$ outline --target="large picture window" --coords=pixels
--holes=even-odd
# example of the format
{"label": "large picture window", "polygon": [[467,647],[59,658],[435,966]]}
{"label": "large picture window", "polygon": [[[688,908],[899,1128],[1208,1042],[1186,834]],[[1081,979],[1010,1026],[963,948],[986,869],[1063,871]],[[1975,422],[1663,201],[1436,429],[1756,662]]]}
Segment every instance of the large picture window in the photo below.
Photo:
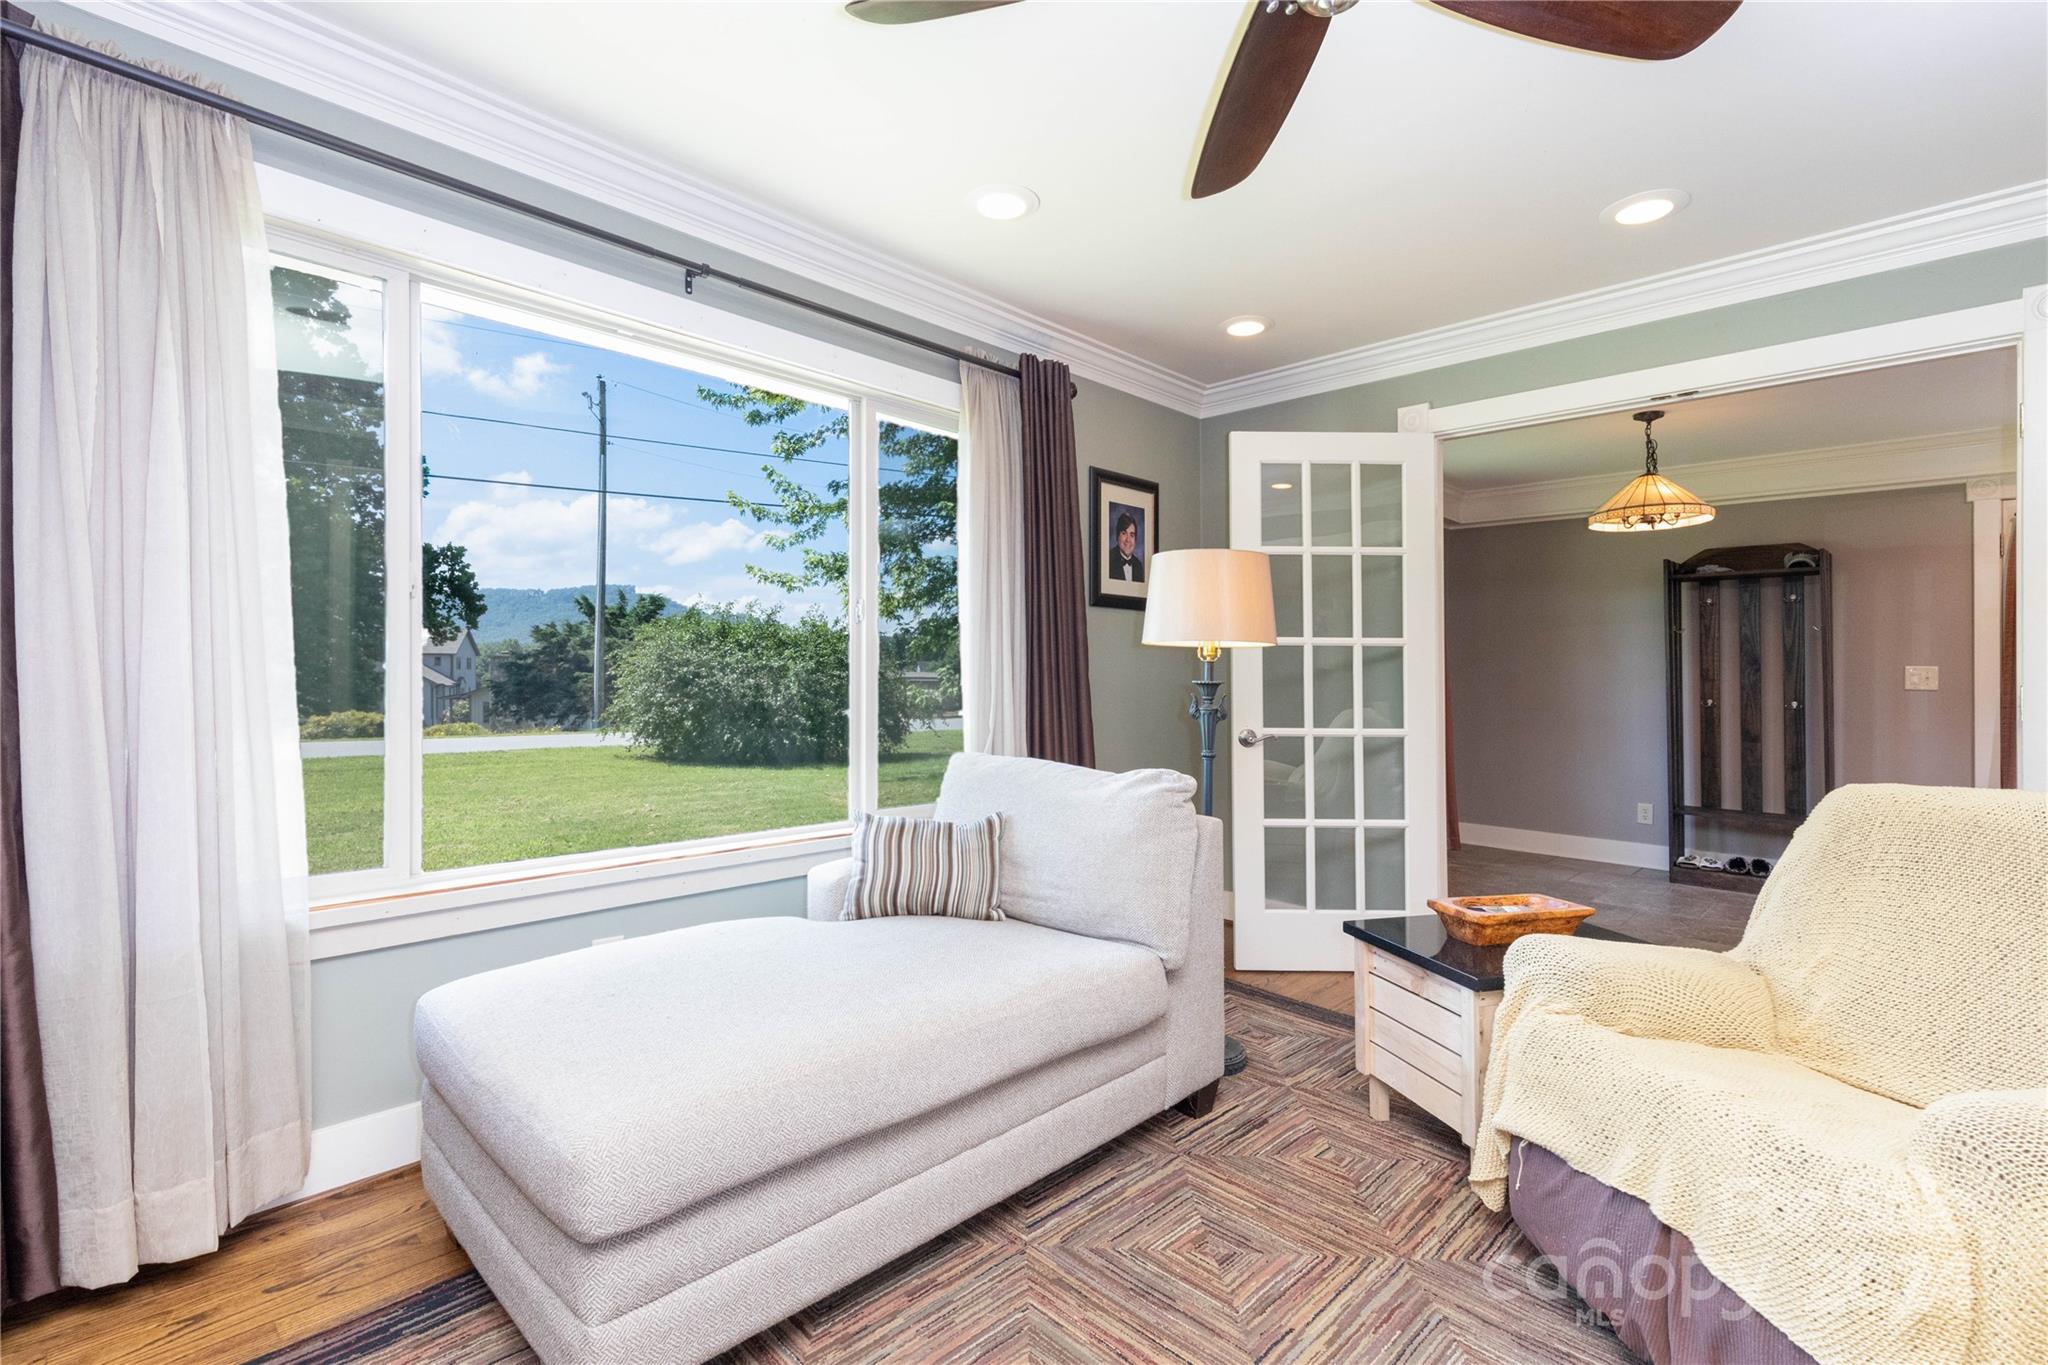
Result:
{"label": "large picture window", "polygon": [[[609,327],[571,307],[527,306],[394,272],[385,279],[283,258],[273,271],[292,530],[294,610],[311,871],[335,892],[443,883],[467,870],[545,867],[653,848],[683,853],[750,836],[842,828],[855,809],[927,805],[961,736],[956,553],[958,443],[941,415],[811,373],[747,369],[642,328]],[[403,357],[402,383],[384,384],[386,355]],[[402,609],[391,609],[386,580],[403,583]]]}

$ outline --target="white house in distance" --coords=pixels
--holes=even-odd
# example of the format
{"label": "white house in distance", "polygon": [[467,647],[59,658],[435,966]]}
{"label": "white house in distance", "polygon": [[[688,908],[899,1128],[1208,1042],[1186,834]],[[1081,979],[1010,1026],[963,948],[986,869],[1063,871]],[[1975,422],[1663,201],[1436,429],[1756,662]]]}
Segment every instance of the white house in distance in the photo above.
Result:
{"label": "white house in distance", "polygon": [[437,641],[422,630],[422,721],[424,725],[444,724],[454,716],[455,703],[468,701],[466,720],[482,724],[487,713],[488,692],[481,682],[480,651],[472,631],[464,626],[451,640]]}

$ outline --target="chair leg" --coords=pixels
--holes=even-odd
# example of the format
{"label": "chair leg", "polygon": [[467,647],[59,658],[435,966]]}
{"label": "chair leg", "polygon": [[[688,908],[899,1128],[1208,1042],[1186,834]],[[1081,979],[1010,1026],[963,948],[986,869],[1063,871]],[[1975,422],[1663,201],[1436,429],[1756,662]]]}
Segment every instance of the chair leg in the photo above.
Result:
{"label": "chair leg", "polygon": [[1210,1083],[1173,1105],[1175,1111],[1192,1118],[1201,1118],[1213,1111],[1220,1085],[1220,1080],[1208,1082]]}

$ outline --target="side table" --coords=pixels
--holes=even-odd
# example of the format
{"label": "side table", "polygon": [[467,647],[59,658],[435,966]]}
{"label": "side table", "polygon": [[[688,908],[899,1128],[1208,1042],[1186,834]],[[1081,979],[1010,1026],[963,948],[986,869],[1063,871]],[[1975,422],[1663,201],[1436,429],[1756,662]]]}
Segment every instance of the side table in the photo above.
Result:
{"label": "side table", "polygon": [[[1450,938],[1434,915],[1348,921],[1344,933],[1354,938],[1355,1066],[1368,1080],[1368,1113],[1373,1120],[1386,1120],[1390,1111],[1390,1092],[1397,1092],[1457,1132],[1467,1147],[1473,1143],[1480,1118],[1493,1021],[1503,987],[1503,963],[1507,945],[1479,948]],[[1586,922],[1579,927],[1578,936],[1616,941],[1639,941]]]}

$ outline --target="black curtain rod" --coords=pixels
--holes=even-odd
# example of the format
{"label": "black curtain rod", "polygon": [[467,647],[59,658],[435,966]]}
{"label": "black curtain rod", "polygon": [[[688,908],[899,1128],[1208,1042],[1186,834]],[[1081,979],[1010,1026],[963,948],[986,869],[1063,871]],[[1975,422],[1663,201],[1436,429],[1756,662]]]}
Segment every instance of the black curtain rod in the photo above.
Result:
{"label": "black curtain rod", "polygon": [[692,293],[697,279],[717,281],[910,346],[1014,377],[1021,377],[1020,370],[910,333],[668,251],[236,100],[9,19],[0,18],[0,33],[30,46],[41,48],[167,94],[243,119],[250,124],[493,205],[683,270],[685,294]]}

